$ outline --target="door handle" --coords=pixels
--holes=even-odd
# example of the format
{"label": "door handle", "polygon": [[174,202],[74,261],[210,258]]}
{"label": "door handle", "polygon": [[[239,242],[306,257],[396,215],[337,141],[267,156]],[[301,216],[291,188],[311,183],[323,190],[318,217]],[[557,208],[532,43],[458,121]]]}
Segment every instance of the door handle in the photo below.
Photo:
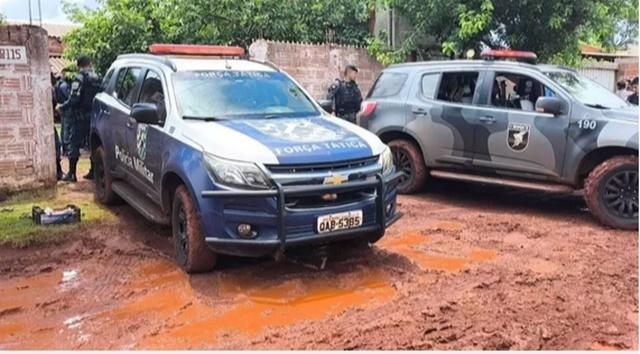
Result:
{"label": "door handle", "polygon": [[136,120],[130,117],[129,118],[126,124],[126,126],[127,128],[132,129],[135,125],[137,123]]}
{"label": "door handle", "polygon": [[416,107],[412,108],[412,113],[413,113],[417,115],[426,115],[427,113],[427,111],[423,108],[419,107]]}
{"label": "door handle", "polygon": [[494,117],[490,116],[483,116],[479,118],[480,122],[487,124],[491,124],[495,123],[496,119]]}

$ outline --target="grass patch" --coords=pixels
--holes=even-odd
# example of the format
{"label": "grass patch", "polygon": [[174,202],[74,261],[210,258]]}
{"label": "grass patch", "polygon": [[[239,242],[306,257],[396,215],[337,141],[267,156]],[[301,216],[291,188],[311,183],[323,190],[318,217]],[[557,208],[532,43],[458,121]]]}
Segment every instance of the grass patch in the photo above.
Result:
{"label": "grass patch", "polygon": [[[93,194],[89,192],[75,192],[67,186],[62,186],[57,188],[41,189],[19,193],[12,196],[6,201],[0,204],[0,245],[6,245],[14,247],[25,247],[32,244],[45,242],[61,238],[67,234],[84,226],[102,222],[115,222],[115,215],[108,209],[96,203],[93,199]],[[32,207],[36,205],[41,207],[62,208],[69,204],[74,204],[81,209],[81,222],[76,224],[62,225],[35,225],[31,217]]]}

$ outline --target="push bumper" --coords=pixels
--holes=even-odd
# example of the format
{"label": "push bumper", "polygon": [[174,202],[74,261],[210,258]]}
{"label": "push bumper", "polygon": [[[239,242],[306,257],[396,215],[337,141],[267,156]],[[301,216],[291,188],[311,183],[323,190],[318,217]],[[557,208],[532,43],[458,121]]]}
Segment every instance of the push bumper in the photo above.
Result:
{"label": "push bumper", "polygon": [[[275,189],[250,191],[246,190],[206,190],[201,192],[202,198],[275,198],[277,207],[276,221],[277,225],[277,239],[273,240],[220,238],[216,237],[206,237],[205,241],[211,249],[219,253],[247,256],[259,256],[272,255],[277,259],[281,258],[287,248],[301,246],[318,245],[354,239],[368,239],[375,240],[383,236],[386,228],[398,220],[403,214],[396,212],[392,215],[386,215],[385,204],[386,191],[390,188],[394,189],[403,173],[398,172],[385,178],[380,174],[375,175],[375,180],[350,182],[338,185],[285,186],[275,183]],[[369,188],[375,188],[376,192],[375,201],[375,224],[351,229],[319,234],[319,233],[288,238],[285,221],[289,211],[285,205],[285,197],[301,197],[329,193],[338,193],[362,190]]]}

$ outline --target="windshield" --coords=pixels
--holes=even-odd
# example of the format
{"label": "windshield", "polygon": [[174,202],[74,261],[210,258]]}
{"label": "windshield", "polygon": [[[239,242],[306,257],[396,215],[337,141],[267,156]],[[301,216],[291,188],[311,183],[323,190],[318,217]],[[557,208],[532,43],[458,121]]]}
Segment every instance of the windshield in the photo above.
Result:
{"label": "windshield", "polygon": [[180,111],[184,117],[195,118],[217,118],[221,119],[244,118],[285,117],[305,116],[318,114],[317,110],[308,97],[285,74],[278,72],[248,71],[186,71],[176,73],[173,78],[177,101]]}
{"label": "windshield", "polygon": [[548,72],[545,74],[575,97],[579,101],[584,104],[593,107],[606,109],[626,107],[627,103],[609,90],[593,81],[575,73],[562,71]]}

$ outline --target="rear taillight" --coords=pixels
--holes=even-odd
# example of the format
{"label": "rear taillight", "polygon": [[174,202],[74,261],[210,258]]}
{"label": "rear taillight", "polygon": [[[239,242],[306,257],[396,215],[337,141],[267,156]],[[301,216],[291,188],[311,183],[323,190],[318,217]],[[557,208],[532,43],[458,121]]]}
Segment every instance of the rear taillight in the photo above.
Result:
{"label": "rear taillight", "polygon": [[361,105],[360,113],[359,111],[358,115],[362,117],[366,117],[370,115],[375,111],[377,104],[375,101],[363,101]]}

